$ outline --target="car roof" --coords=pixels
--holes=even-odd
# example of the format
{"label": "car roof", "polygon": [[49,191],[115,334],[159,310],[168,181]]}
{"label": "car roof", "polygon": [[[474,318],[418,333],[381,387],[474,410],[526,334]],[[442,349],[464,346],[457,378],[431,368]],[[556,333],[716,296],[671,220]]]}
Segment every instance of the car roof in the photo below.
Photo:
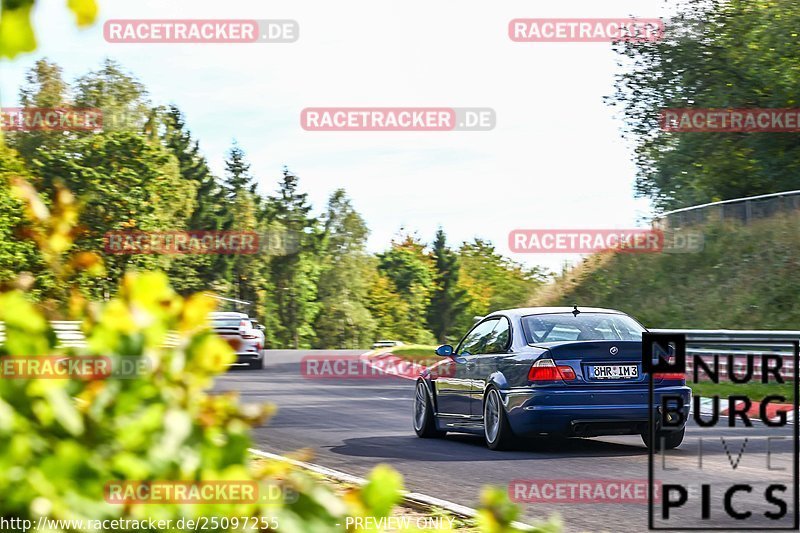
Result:
{"label": "car roof", "polygon": [[[575,306],[564,306],[562,307],[536,307],[516,308],[496,311],[485,316],[488,317],[495,315],[504,315],[517,318],[531,315],[573,312]],[[602,308],[578,306],[578,311],[583,312],[607,313],[614,314],[626,314],[618,310]]]}
{"label": "car roof", "polygon": [[211,312],[209,314],[210,318],[249,318],[246,313],[234,312]]}

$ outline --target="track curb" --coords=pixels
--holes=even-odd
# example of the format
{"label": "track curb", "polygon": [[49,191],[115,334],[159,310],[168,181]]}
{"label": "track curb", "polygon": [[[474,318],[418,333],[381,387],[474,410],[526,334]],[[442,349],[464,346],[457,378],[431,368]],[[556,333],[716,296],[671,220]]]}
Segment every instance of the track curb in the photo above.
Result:
{"label": "track curb", "polygon": [[[436,508],[443,509],[456,516],[471,519],[479,515],[477,510],[466,506],[420,493],[412,492],[402,492],[402,503],[406,506],[426,511]],[[341,482],[353,484],[360,486],[367,484],[366,479],[333,469],[319,465],[296,460],[280,455],[252,448],[248,448],[249,452],[258,457],[286,462],[293,465]],[[513,522],[511,526],[524,531],[533,531],[538,529],[530,525],[519,522]]]}
{"label": "track curb", "polygon": [[[710,397],[700,397],[699,403],[700,411],[699,415],[713,415],[713,410],[712,405],[713,399]],[[774,404],[778,407],[787,407],[786,414],[787,423],[792,424],[796,422],[795,417],[795,413],[793,408],[793,404]],[[724,398],[719,398],[719,416],[729,417],[730,406],[728,400]],[[693,404],[690,408],[690,415],[693,410]],[[758,416],[755,412],[750,414]],[[772,416],[773,421],[777,419]],[[758,405],[757,402],[754,406]]]}
{"label": "track curb", "polygon": [[[383,351],[379,350],[371,350],[358,356],[375,371],[379,371],[385,375],[399,378],[407,380],[416,381],[419,376],[427,367],[412,360],[409,360],[392,354],[390,350]],[[405,371],[398,371],[398,369],[405,369]]]}

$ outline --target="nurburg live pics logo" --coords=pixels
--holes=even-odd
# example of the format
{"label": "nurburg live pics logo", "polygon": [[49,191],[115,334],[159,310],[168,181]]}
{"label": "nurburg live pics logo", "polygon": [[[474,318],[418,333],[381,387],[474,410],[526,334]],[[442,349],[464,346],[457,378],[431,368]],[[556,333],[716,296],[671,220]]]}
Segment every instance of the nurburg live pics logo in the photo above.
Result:
{"label": "nurburg live pics logo", "polygon": [[[720,410],[720,396],[713,396],[711,413],[701,407],[701,398],[694,395],[690,412],[686,410],[681,394],[661,388],[659,402],[654,401],[654,379],[649,379],[649,420],[650,442],[662,441],[661,452],[649,445],[648,502],[648,529],[653,530],[692,531],[737,530],[745,531],[798,530],[800,523],[798,490],[800,437],[796,418],[790,419],[784,411],[776,417],[770,408],[786,400],[777,385],[793,380],[795,417],[798,409],[798,365],[800,342],[777,339],[701,340],[702,335],[688,341],[705,349],[687,352],[686,334],[644,332],[642,339],[642,369],[651,376],[662,374],[686,374],[688,356],[692,360],[691,382],[696,385],[701,374],[713,383],[720,383],[742,390],[728,396],[728,411]],[[693,420],[681,447],[673,450],[663,450],[664,437],[656,432],[680,429],[690,416]],[[776,386],[774,392],[755,403],[745,393],[747,384],[757,382]],[[744,370],[735,364],[737,357],[747,359]],[[653,499],[654,486],[660,486],[658,500]],[[791,355],[793,359],[792,376],[788,368]],[[735,345],[746,350],[737,353]],[[776,351],[776,345],[783,345],[782,351]]]}

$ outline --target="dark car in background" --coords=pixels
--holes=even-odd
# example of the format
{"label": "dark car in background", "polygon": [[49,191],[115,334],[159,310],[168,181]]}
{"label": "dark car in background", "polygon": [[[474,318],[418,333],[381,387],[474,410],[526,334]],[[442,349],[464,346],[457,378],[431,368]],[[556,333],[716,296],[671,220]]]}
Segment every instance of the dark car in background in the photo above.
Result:
{"label": "dark car in background", "polygon": [[265,342],[264,327],[244,313],[236,312],[215,312],[210,314],[211,326],[214,332],[226,341],[236,353],[236,364],[245,364],[251,369],[262,369],[264,365],[264,358]]}
{"label": "dark car in background", "polygon": [[[680,395],[684,400],[684,421],[688,418],[690,394],[683,375],[655,376],[653,405],[648,405],[649,379],[642,371],[642,333],[647,330],[631,317],[618,311],[595,308],[556,308],[515,309],[496,312],[481,319],[464,337],[456,348],[446,344],[437,349],[437,355],[448,357],[449,373],[437,373],[435,366],[421,375],[416,384],[413,418],[415,432],[421,437],[438,437],[449,431],[482,434],[491,450],[510,447],[520,437],[552,436],[573,437],[637,434],[650,446],[649,409],[659,409],[662,394]],[[656,428],[656,447],[674,448],[682,443],[685,427]]]}

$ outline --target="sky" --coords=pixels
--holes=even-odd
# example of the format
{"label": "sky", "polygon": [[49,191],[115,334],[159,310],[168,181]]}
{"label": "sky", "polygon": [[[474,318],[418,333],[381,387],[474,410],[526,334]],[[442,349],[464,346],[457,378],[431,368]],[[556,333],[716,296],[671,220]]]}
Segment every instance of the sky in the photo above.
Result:
{"label": "sky", "polygon": [[[100,0],[100,18],[92,28],[80,30],[70,23],[65,0],[39,0],[33,16],[40,46],[36,52],[0,63],[0,104],[13,107],[26,70],[41,56],[60,64],[68,81],[99,67],[105,57],[114,59],[146,85],[152,104],[178,104],[214,171],[222,176],[225,156],[234,138],[246,152],[262,192],[275,191],[284,164],[300,177],[301,186],[319,212],[334,189],[344,187],[371,230],[369,251],[383,251],[402,227],[429,242],[440,225],[452,246],[478,237],[492,241],[499,252],[527,265],[542,265],[556,271],[579,256],[513,253],[508,246],[508,233],[515,229],[634,228],[651,213],[647,199],[635,199],[632,147],[621,139],[622,117],[602,99],[613,93],[618,58],[608,43],[519,43],[508,39],[508,22],[516,18],[579,18],[668,17],[676,6],[657,0],[564,0],[559,2],[448,0],[347,0],[343,1],[261,0]],[[492,131],[400,132],[327,132],[302,130],[299,112],[306,107],[372,107],[489,107],[496,111],[497,123]],[[299,22],[300,38],[293,43],[206,44],[163,44],[107,43],[103,36],[103,22],[110,19],[291,19]]]}

